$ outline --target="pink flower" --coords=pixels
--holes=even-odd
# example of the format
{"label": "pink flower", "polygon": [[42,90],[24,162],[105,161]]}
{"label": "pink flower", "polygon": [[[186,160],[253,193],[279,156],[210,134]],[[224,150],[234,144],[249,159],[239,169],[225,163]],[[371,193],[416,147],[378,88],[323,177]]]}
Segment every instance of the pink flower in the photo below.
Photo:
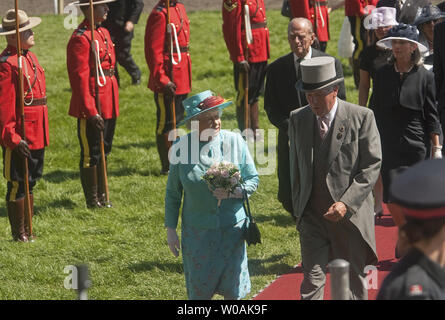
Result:
{"label": "pink flower", "polygon": [[224,178],[228,178],[229,176],[229,171],[225,169],[221,171],[221,176]]}

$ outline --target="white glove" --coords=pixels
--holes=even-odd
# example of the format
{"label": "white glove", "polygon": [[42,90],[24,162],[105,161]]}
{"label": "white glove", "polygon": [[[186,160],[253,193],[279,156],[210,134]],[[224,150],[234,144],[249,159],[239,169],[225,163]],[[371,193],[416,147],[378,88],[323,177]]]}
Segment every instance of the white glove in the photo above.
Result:
{"label": "white glove", "polygon": [[174,256],[177,257],[179,256],[179,252],[180,246],[179,240],[175,229],[169,228],[167,226],[167,242],[170,249]]}
{"label": "white glove", "polygon": [[433,146],[432,149],[432,158],[435,159],[442,159],[442,146]]}

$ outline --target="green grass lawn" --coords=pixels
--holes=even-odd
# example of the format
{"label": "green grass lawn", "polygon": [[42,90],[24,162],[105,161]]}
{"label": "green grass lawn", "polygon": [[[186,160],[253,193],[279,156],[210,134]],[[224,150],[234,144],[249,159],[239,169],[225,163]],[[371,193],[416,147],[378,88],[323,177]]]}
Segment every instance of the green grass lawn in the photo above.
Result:
{"label": "green grass lawn", "polygon": [[[143,40],[147,16],[145,13],[137,26],[132,52],[136,61],[143,71],[142,85],[138,87],[131,86],[131,80],[121,67],[120,114],[118,119],[113,150],[109,158],[109,187],[114,209],[92,211],[86,209],[78,173],[79,147],[76,132],[76,120],[67,115],[71,93],[66,69],[66,46],[72,31],[63,28],[64,16],[43,16],[43,23],[34,29],[37,46],[33,48],[46,72],[50,127],[50,146],[46,149],[44,175],[34,190],[36,215],[33,220],[33,228],[38,238],[34,243],[16,243],[11,240],[10,229],[3,196],[0,205],[0,299],[76,299],[76,291],[64,288],[66,266],[84,263],[89,265],[93,284],[89,291],[89,299],[187,299],[181,259],[174,258],[167,247],[163,219],[166,176],[159,175],[160,167],[155,141],[156,110],[152,92],[147,89],[148,73],[143,51]],[[277,178],[275,173],[260,176],[260,185],[250,204],[262,231],[263,244],[248,248],[249,262],[252,284],[250,298],[279,275],[288,271],[300,261],[299,244],[293,220],[276,199]],[[189,16],[191,23],[191,49],[193,80],[192,94],[210,89],[227,98],[235,98],[232,68],[222,35],[220,12],[191,12]],[[267,11],[271,38],[271,61],[290,51],[287,42],[287,18],[282,17],[278,11]],[[344,16],[343,9],[331,14],[331,41],[328,45],[328,52],[335,55],[338,36]],[[357,92],[354,87],[349,66],[344,59],[343,64],[346,77],[348,100],[357,103]],[[236,129],[235,109],[231,107],[224,112],[222,119],[223,128]],[[265,115],[262,98],[260,104],[260,124],[262,128],[273,128]],[[0,195],[6,194],[6,180],[0,186]],[[0,44],[3,49],[6,43],[2,37]]]}

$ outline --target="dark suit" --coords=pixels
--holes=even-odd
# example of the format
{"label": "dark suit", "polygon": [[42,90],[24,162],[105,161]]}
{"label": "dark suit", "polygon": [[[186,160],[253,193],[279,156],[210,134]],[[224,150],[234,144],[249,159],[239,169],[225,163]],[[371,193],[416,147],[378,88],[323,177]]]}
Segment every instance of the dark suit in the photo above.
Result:
{"label": "dark suit", "polygon": [[[131,54],[131,43],[134,36],[134,30],[128,33],[125,29],[126,22],[131,21],[135,26],[138,22],[144,6],[144,2],[141,0],[119,0],[108,4],[110,11],[107,19],[103,24],[109,31],[113,42],[115,45],[116,56],[119,64],[123,66],[130,75],[134,84],[140,82],[141,72]],[[117,79],[119,80],[118,74]]]}
{"label": "dark suit", "polygon": [[[289,121],[290,112],[298,108],[308,104],[304,93],[296,90],[295,85],[297,81],[296,66],[295,65],[293,52],[279,58],[268,66],[266,76],[266,83],[264,101],[265,110],[271,123],[279,129],[278,138],[278,176],[279,182],[278,195],[278,199],[286,210],[291,213],[292,211],[292,205],[290,189],[289,168],[289,139],[287,134]],[[346,100],[346,94],[344,82],[342,82],[339,87],[338,97],[343,100]],[[339,77],[343,77],[343,72],[341,63],[337,58],[335,61],[336,72]],[[325,56],[330,55],[316,49],[312,49],[312,57]]]}
{"label": "dark suit", "polygon": [[438,103],[438,109],[443,133],[445,128],[445,114],[444,110],[445,106],[445,44],[443,40],[445,36],[445,22],[441,22],[443,23],[436,24],[434,30],[434,39],[438,39],[434,43],[434,60],[433,69],[435,81],[436,89],[436,99]]}

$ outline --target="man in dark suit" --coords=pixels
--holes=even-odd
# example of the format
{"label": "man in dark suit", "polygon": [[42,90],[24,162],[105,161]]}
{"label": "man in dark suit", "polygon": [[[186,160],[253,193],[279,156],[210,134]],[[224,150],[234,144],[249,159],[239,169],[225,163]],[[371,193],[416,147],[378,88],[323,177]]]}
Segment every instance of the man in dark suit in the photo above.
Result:
{"label": "man in dark suit", "polygon": [[[118,0],[108,5],[110,10],[109,15],[103,26],[109,30],[112,40],[115,45],[116,56],[119,63],[128,72],[132,79],[132,84],[139,85],[141,80],[141,70],[135,62],[131,54],[131,43],[134,36],[134,30],[135,26],[138,22],[144,6],[144,2],[141,0]],[[116,77],[119,83],[119,77],[116,72]]]}
{"label": "man in dark suit", "polygon": [[[279,129],[278,138],[278,178],[279,182],[278,193],[278,199],[286,210],[290,213],[292,212],[292,205],[290,189],[289,166],[289,140],[287,132],[290,112],[308,104],[304,93],[297,91],[294,84],[301,79],[301,73],[299,73],[299,65],[302,60],[320,56],[328,56],[328,54],[310,47],[316,39],[311,22],[305,18],[294,18],[289,22],[288,29],[288,39],[290,46],[292,52],[279,58],[268,66],[266,77],[266,83],[264,103],[266,112],[271,123]],[[344,80],[339,85],[339,90],[338,95],[340,99],[346,100]],[[337,74],[343,78],[343,72],[341,62],[335,58],[335,66]]]}
{"label": "man in dark suit", "polygon": [[442,127],[442,131],[445,132],[445,111],[444,113],[445,105],[445,43],[443,40],[445,36],[445,21],[435,25],[434,28],[434,38],[433,47],[434,55],[433,70],[435,79],[436,89],[436,99],[438,103],[438,109],[440,116],[440,120]]}

